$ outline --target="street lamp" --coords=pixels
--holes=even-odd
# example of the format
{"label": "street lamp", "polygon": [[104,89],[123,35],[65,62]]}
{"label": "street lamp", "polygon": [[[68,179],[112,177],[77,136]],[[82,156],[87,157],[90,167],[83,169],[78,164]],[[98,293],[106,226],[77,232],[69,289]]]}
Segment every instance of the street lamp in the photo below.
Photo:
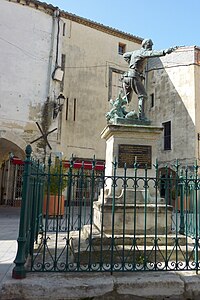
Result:
{"label": "street lamp", "polygon": [[63,105],[64,105],[65,97],[63,94],[64,93],[60,93],[55,102],[54,101],[53,114],[53,119],[55,119],[57,117],[58,113],[62,111]]}

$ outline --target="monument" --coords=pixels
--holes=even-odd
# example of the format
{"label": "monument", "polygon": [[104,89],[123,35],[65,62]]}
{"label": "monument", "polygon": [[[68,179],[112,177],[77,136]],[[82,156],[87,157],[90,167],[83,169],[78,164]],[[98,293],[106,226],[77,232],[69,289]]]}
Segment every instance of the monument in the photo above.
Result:
{"label": "monument", "polygon": [[[145,171],[148,178],[156,178],[156,172],[154,166],[157,156],[157,142],[163,129],[162,127],[152,125],[150,120],[146,118],[144,110],[144,102],[147,98],[147,93],[143,84],[144,76],[143,72],[148,58],[153,57],[159,57],[173,52],[176,48],[170,48],[165,50],[157,51],[152,50],[152,39],[144,39],[140,50],[125,53],[123,56],[129,65],[129,69],[122,77],[122,88],[117,99],[111,102],[112,108],[106,115],[107,121],[107,125],[103,130],[100,137],[106,140],[106,163],[105,167],[106,187],[106,193],[104,190],[104,195],[101,194],[97,202],[94,203],[94,225],[100,230],[102,230],[102,219],[104,233],[112,234],[113,230],[117,235],[129,234],[143,234],[141,233],[152,234],[156,230],[158,234],[162,234],[171,230],[171,218],[172,208],[168,207],[168,217],[167,224],[165,219],[166,209],[166,205],[160,196],[159,189],[155,189],[155,180],[148,180],[148,187],[145,187],[145,183],[142,179],[137,181],[137,183],[133,182],[124,188],[124,173],[126,169],[126,179],[134,178],[135,174],[135,170],[137,170],[136,178],[145,178]],[[128,112],[126,110],[126,105],[131,102],[133,91],[138,95],[138,107]],[[117,171],[117,178],[121,177],[117,184],[113,184],[113,176]],[[155,213],[158,217],[155,223]],[[114,224],[113,221],[113,210],[114,212]],[[124,217],[124,208],[126,212]],[[116,160],[116,164],[112,163]],[[113,202],[115,207],[113,209]],[[144,223],[146,224],[144,230]]]}
{"label": "monument", "polygon": [[[143,40],[141,49],[125,53],[123,58],[129,63],[129,70],[122,75],[122,88],[116,100],[110,101],[112,108],[106,115],[107,123],[101,134],[101,138],[106,140],[105,184],[97,201],[93,202],[93,226],[84,226],[83,231],[86,240],[92,241],[92,247],[98,252],[98,246],[102,240],[104,244],[110,244],[110,238],[118,250],[130,246],[128,251],[131,253],[133,245],[136,250],[136,240],[144,241],[144,235],[146,240],[153,235],[161,235],[171,233],[172,207],[167,205],[160,196],[157,181],[156,167],[154,167],[158,153],[157,142],[162,132],[163,128],[159,126],[155,126],[146,118],[144,110],[144,102],[147,98],[147,93],[143,84],[144,77],[143,72],[148,58],[153,57],[159,57],[171,53],[176,48],[170,48],[165,50],[157,51],[152,50],[152,43],[151,39]],[[128,112],[126,109],[126,105],[131,102],[133,92],[137,93],[138,101],[138,107]],[[153,243],[157,243],[155,238]]]}
{"label": "monument", "polygon": [[[118,165],[118,175],[123,175],[124,164],[126,163],[127,170],[127,174],[131,176],[133,173],[133,169],[134,163],[137,163],[138,171],[138,176],[142,176],[146,167],[148,170],[148,175],[152,177],[156,174],[152,164],[156,162],[157,154],[157,142],[162,132],[162,127],[152,125],[150,120],[146,118],[144,110],[144,102],[147,98],[147,93],[143,84],[144,76],[143,72],[148,58],[163,56],[170,53],[176,49],[174,48],[169,48],[165,50],[158,51],[152,50],[153,43],[151,39],[144,39],[142,43],[141,49],[125,53],[123,58],[129,63],[129,70],[122,75],[122,87],[117,99],[111,102],[112,108],[106,115],[108,125],[102,131],[101,135],[106,141],[106,176],[113,176],[114,170],[113,162],[116,158]],[[126,105],[131,102],[133,91],[138,95],[138,108],[127,112],[126,109]],[[110,185],[108,183],[107,188],[109,194],[112,193]],[[117,195],[121,188],[119,185],[117,191]],[[151,187],[149,190],[149,197],[151,197]]]}

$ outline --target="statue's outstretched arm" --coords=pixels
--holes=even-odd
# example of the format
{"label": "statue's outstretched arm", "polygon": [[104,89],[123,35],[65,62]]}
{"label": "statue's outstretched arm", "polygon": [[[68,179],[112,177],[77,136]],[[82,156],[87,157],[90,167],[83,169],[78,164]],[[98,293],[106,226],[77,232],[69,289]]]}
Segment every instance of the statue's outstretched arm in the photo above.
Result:
{"label": "statue's outstretched arm", "polygon": [[164,55],[169,54],[176,50],[178,47],[172,47],[170,48],[169,48],[165,50],[155,51],[157,50],[146,51],[145,54],[142,54],[146,57],[155,57],[166,56]]}
{"label": "statue's outstretched arm", "polygon": [[165,54],[169,54],[176,50],[178,47],[179,46],[174,46],[176,47],[171,47],[163,51]]}

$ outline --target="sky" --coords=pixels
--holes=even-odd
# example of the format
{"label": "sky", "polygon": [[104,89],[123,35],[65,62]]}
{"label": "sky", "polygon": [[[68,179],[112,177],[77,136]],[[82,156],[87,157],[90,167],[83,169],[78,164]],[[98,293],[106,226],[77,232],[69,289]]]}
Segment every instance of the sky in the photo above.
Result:
{"label": "sky", "polygon": [[155,49],[163,49],[174,46],[200,46],[199,30],[200,26],[200,0],[125,0],[127,1],[118,0],[42,0],[48,3],[58,7],[63,10],[105,25],[142,38],[151,38],[153,41]]}

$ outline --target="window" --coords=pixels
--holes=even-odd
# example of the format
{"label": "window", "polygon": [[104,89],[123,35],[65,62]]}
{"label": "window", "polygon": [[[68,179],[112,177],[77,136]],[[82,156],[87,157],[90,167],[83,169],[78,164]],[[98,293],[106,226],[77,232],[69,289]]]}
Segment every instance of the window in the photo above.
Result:
{"label": "window", "polygon": [[113,100],[117,98],[122,87],[121,77],[124,72],[124,71],[118,69],[112,68],[110,66],[109,71],[109,76],[108,93],[108,102],[110,99],[114,99]]}
{"label": "window", "polygon": [[77,104],[77,100],[78,99],[74,98],[74,111],[73,120],[76,121],[76,112]]}
{"label": "window", "polygon": [[164,128],[164,150],[171,150],[171,121],[167,121],[169,122],[166,122],[162,124]]}
{"label": "window", "polygon": [[123,55],[125,53],[126,49],[126,45],[121,43],[119,43],[118,48],[118,54]]}
{"label": "window", "polygon": [[63,36],[65,36],[66,24],[67,23],[63,23]]}
{"label": "window", "polygon": [[69,104],[69,98],[66,98],[66,120],[68,120],[68,116]]}
{"label": "window", "polygon": [[150,94],[151,108],[153,108],[155,103],[154,102],[154,93],[153,93],[151,94]]}

